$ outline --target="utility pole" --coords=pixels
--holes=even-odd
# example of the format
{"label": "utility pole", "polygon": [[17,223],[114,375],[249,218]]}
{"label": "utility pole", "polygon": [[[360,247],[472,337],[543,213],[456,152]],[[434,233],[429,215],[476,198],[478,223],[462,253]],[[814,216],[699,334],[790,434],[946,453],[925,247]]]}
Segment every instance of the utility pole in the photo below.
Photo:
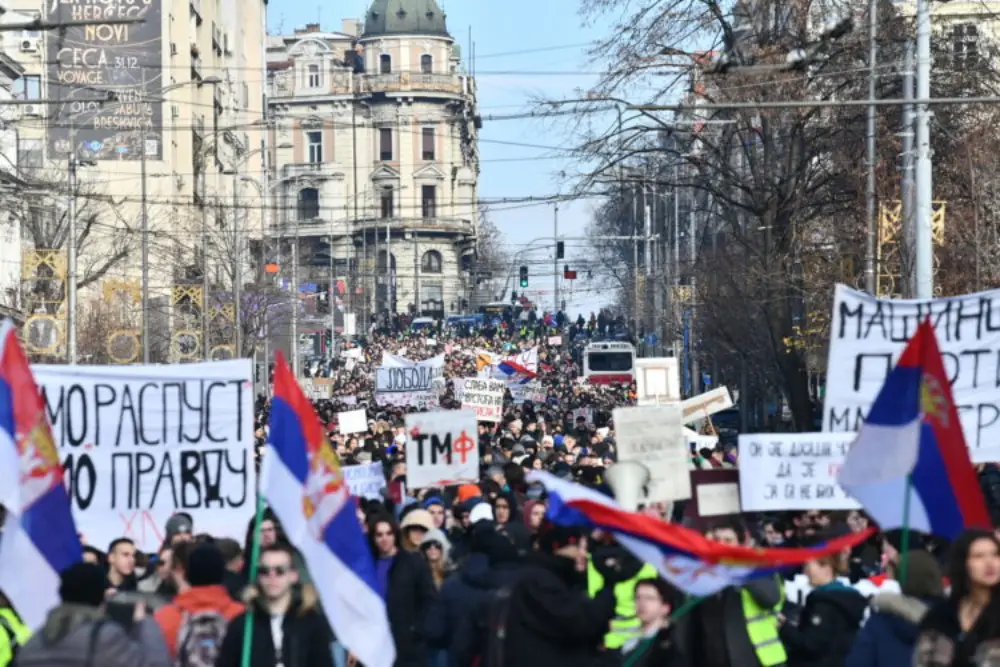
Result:
{"label": "utility pole", "polygon": [[238,211],[238,179],[233,179],[233,237],[234,241],[233,258],[233,284],[234,320],[234,336],[235,358],[242,357],[242,296],[241,292],[242,274],[242,253]]}
{"label": "utility pole", "polygon": [[300,215],[295,215],[294,239],[292,245],[292,296],[291,303],[292,307],[291,322],[291,343],[290,347],[292,360],[292,367],[295,378],[299,377],[300,358],[299,351],[299,310],[301,303],[299,289],[299,241],[300,237],[299,220]]}
{"label": "utility pole", "polygon": [[[903,273],[902,295],[906,298],[913,298],[915,294],[915,277],[914,268],[915,246],[914,211],[914,123],[915,117],[914,108],[911,104],[903,107],[902,128],[901,136],[902,144],[902,182],[901,189],[904,247],[905,252],[901,253]],[[912,41],[907,41],[905,47],[903,81],[903,94],[905,99],[914,99],[914,50]]]}
{"label": "utility pole", "polygon": [[689,282],[690,290],[690,314],[688,326],[691,384],[692,396],[699,394],[699,371],[696,350],[697,346],[696,323],[697,296],[696,291],[696,263],[697,259],[696,226],[694,203],[694,193],[691,199],[692,204],[689,214],[689,246],[690,278]]}
{"label": "utility pole", "polygon": [[201,192],[201,235],[202,257],[202,299],[201,318],[202,356],[205,361],[211,361],[211,348],[209,338],[209,320],[210,306],[208,256],[209,251],[208,234],[208,217],[206,172],[204,164],[199,177]]}
{"label": "utility pole", "polygon": [[632,184],[632,221],[633,251],[633,273],[634,291],[633,298],[634,300],[632,317],[636,333],[638,330],[640,315],[639,298],[640,299],[638,246],[639,242],[638,229],[638,215],[637,208],[638,204],[637,189],[635,183]]}
{"label": "utility pole", "polygon": [[553,230],[553,237],[555,240],[555,247],[553,248],[554,268],[554,286],[553,317],[559,312],[560,297],[559,288],[560,287],[558,266],[559,260],[558,246],[559,242],[558,225],[558,214],[559,210],[558,201],[554,205]]}
{"label": "utility pole", "polygon": [[930,98],[931,52],[931,0],[917,0],[916,19],[917,44],[916,95],[918,102],[916,113],[916,145],[917,153],[915,195],[915,229],[916,299],[929,299],[933,297],[933,240],[932,229],[933,201],[932,156],[930,142],[930,110],[925,101]]}
{"label": "utility pole", "polygon": [[77,284],[78,280],[77,253],[77,213],[76,200],[78,163],[75,151],[75,133],[71,128],[70,134],[69,181],[67,257],[68,269],[67,299],[68,353],[68,362],[72,365],[78,363],[77,326]]}
{"label": "utility pole", "polygon": [[[150,312],[149,257],[149,228],[147,198],[147,154],[145,125],[140,132],[141,191],[140,195],[141,201],[141,296],[142,300],[141,313],[142,343],[142,353],[143,363],[148,365],[150,361]],[[142,68],[142,91],[146,91],[146,79],[145,68]]]}
{"label": "utility pole", "polygon": [[[874,104],[869,104],[867,112],[866,160],[867,164],[866,210],[867,224],[865,266],[865,289],[870,294],[876,294],[876,238],[877,232],[876,209],[876,177],[875,173],[876,153],[876,109]],[[869,100],[874,101],[876,97],[877,25],[877,0],[869,0],[868,8],[869,18]]]}

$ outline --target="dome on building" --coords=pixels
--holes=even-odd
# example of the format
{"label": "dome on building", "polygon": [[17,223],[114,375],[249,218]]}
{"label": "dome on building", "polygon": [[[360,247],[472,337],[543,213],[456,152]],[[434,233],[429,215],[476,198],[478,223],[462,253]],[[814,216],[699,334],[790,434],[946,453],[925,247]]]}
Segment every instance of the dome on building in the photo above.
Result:
{"label": "dome on building", "polygon": [[445,15],[435,0],[374,0],[365,16],[363,39],[393,35],[422,35],[450,37],[446,27]]}

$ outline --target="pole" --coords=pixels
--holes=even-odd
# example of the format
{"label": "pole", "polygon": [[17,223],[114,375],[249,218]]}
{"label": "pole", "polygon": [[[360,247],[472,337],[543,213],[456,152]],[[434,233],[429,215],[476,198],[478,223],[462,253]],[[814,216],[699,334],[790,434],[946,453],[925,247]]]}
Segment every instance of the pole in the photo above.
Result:
{"label": "pole", "polygon": [[292,307],[291,322],[291,342],[292,368],[295,378],[299,378],[299,332],[298,334],[300,300],[299,287],[299,245],[300,237],[299,216],[295,215],[295,222],[294,239],[292,245],[292,296],[291,303]]}
{"label": "pole", "polygon": [[202,280],[201,337],[202,355],[205,361],[211,360],[211,349],[209,337],[209,317],[211,303],[210,298],[208,259],[209,248],[208,237],[208,219],[207,190],[205,169],[204,165],[200,174],[201,190],[201,235],[202,257]]}
{"label": "pole", "polygon": [[67,287],[67,323],[68,329],[67,354],[69,364],[76,364],[78,360],[77,337],[77,228],[77,214],[76,201],[77,179],[77,161],[75,153],[75,135],[71,129],[69,168],[68,234],[67,243],[68,282]]}
{"label": "pole", "polygon": [[[149,229],[147,191],[147,156],[145,127],[140,131],[141,181],[141,268],[142,308],[141,317],[142,339],[142,355],[144,364],[150,364],[150,340],[151,336],[150,319],[149,250]],[[142,69],[142,90],[145,91],[145,69]]]}
{"label": "pole", "polygon": [[[865,288],[868,293],[875,294],[876,288],[876,177],[875,173],[876,151],[876,107],[870,103],[867,112],[866,161],[867,163],[866,213],[867,222],[865,268]],[[869,0],[868,6],[869,20],[869,100],[874,101],[876,96],[877,24],[877,0]]]}
{"label": "pole", "polygon": [[637,193],[635,184],[633,182],[632,189],[632,216],[633,254],[633,278],[634,286],[632,319],[634,324],[634,331],[638,332],[638,327],[640,315],[639,310],[639,297],[640,293],[639,278],[638,232]]}
{"label": "pole", "polygon": [[[273,216],[273,193],[271,189],[270,176],[271,163],[269,152],[265,149],[262,153],[263,171],[262,176],[262,197],[264,205],[264,209],[261,214],[261,266],[266,267],[268,260],[268,244],[269,228],[272,224]],[[267,295],[264,301],[262,329],[263,333],[263,350],[264,354],[263,367],[264,394],[270,399],[270,374],[269,370],[270,350],[270,331],[269,327],[270,309],[271,279],[265,271],[261,275]]]}
{"label": "pole", "polygon": [[[913,105],[903,106],[902,129],[901,135],[902,145],[902,181],[901,190],[904,245],[903,260],[903,278],[902,293],[905,298],[913,298],[915,291],[914,259],[915,255],[914,203],[914,127],[915,113]],[[903,90],[904,98],[913,100],[914,96],[914,50],[912,41],[907,41],[905,47],[903,81]]]}
{"label": "pole", "polygon": [[559,304],[560,300],[559,287],[560,289],[558,265],[559,261],[558,252],[559,237],[558,230],[558,216],[559,208],[558,203],[554,203],[553,233],[553,237],[555,241],[555,248],[553,249],[554,265],[554,274],[553,278],[554,282],[554,300],[553,315],[555,316],[560,310]]}
{"label": "pole", "polygon": [[699,394],[699,371],[697,359],[696,312],[697,299],[696,290],[696,266],[697,256],[696,230],[694,204],[695,200],[692,192],[691,207],[689,214],[689,229],[690,279],[689,283],[690,291],[689,343],[691,382],[692,397]]}
{"label": "pole", "polygon": [[233,180],[233,236],[234,240],[233,263],[234,336],[235,358],[242,358],[242,334],[241,329],[242,325],[241,288],[242,277],[241,273],[242,267],[242,253],[238,213],[238,177]]}
{"label": "pole", "polygon": [[932,162],[930,140],[930,110],[925,102],[930,96],[931,52],[931,0],[917,0],[917,43],[916,96],[918,100],[916,123],[916,144],[917,154],[915,191],[916,299],[930,299],[933,295],[933,260],[932,215],[933,197]]}
{"label": "pole", "polygon": [[[356,93],[357,81],[357,74],[352,72],[352,142],[353,172],[353,218],[352,233],[359,223],[358,199],[359,195],[358,188],[358,178],[357,124],[356,111],[358,102]],[[355,284],[347,285],[350,291],[348,301],[353,304],[357,304],[356,295],[358,284],[364,285],[361,275],[361,267],[356,260],[354,275]],[[354,255],[357,260],[357,246],[353,245],[353,232],[349,237],[350,245],[354,247]],[[362,310],[362,330],[364,330],[363,309]],[[345,336],[347,335],[345,319]],[[359,314],[354,313],[357,320]]]}

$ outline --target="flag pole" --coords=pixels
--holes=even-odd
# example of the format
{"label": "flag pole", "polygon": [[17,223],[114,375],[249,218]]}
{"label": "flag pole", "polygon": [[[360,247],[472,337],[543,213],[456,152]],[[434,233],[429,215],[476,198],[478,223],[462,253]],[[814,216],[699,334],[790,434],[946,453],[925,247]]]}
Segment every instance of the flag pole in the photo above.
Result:
{"label": "flag pole", "polygon": [[904,584],[906,580],[908,567],[908,557],[910,537],[910,503],[911,489],[910,476],[906,477],[905,490],[903,504],[903,523],[901,531],[900,551],[901,549],[899,569],[897,574],[899,585]]}
{"label": "flag pole", "polygon": [[[261,548],[260,539],[260,528],[266,503],[262,493],[258,492],[251,548],[250,561],[248,573],[248,586],[255,585]],[[244,632],[241,656],[241,667],[250,667],[254,613],[254,606],[252,602],[247,607],[245,615]]]}
{"label": "flag pole", "polygon": [[705,597],[690,597],[675,611],[670,615],[669,620],[673,621],[684,616],[691,611],[706,599]]}

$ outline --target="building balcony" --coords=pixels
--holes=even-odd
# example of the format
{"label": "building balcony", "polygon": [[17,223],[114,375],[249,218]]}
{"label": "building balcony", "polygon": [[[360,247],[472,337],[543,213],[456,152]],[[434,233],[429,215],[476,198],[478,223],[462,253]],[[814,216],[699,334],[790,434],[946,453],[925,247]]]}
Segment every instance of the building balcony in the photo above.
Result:
{"label": "building balcony", "polygon": [[303,176],[307,176],[316,178],[331,175],[332,171],[327,173],[328,169],[332,170],[332,164],[328,163],[294,163],[282,165],[281,170],[281,174],[282,178],[292,179]]}
{"label": "building balcony", "polygon": [[360,82],[360,92],[367,93],[392,92],[435,92],[459,95],[469,94],[467,76],[456,74],[433,74],[414,72],[397,72],[386,74],[371,74],[359,75]]}
{"label": "building balcony", "polygon": [[413,217],[409,218],[368,218],[356,220],[356,232],[366,232],[372,230],[384,230],[387,226],[394,230],[438,231],[456,233],[473,233],[473,227],[469,219],[436,217]]}

